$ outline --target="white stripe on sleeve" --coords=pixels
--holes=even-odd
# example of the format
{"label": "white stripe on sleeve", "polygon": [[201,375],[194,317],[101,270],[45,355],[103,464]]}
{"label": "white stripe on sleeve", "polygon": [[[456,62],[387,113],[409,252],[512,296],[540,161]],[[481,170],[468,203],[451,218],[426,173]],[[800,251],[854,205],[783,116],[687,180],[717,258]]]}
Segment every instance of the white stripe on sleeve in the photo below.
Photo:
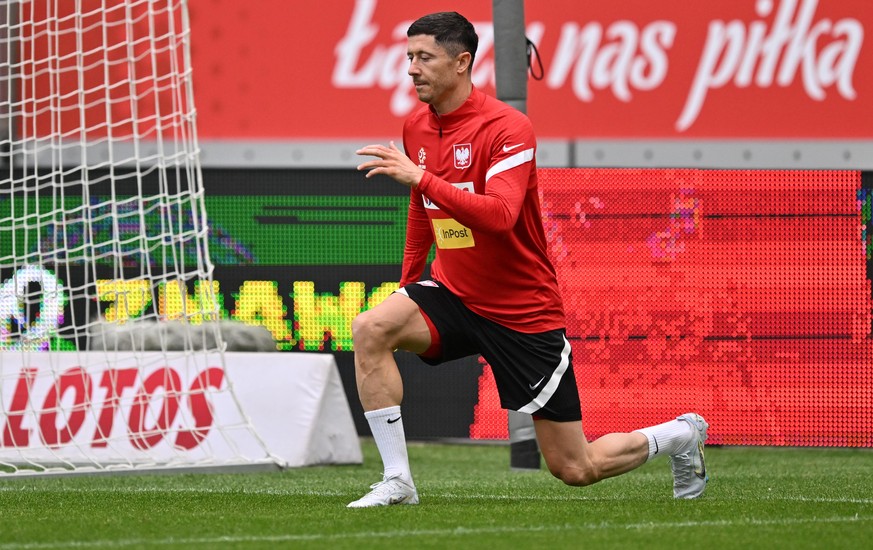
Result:
{"label": "white stripe on sleeve", "polygon": [[489,169],[486,174],[486,183],[491,177],[518,166],[526,162],[532,161],[534,157],[534,149],[530,148],[519,152],[498,162]]}

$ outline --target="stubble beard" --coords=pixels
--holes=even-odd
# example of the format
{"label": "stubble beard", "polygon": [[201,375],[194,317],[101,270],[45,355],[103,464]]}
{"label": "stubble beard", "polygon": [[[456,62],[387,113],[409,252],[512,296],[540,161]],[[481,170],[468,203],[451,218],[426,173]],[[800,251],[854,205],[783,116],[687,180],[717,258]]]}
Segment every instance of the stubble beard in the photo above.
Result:
{"label": "stubble beard", "polygon": [[430,87],[426,84],[420,86],[415,86],[415,90],[420,101],[425,103],[429,103],[432,98],[432,90],[430,90],[431,93],[427,92]]}

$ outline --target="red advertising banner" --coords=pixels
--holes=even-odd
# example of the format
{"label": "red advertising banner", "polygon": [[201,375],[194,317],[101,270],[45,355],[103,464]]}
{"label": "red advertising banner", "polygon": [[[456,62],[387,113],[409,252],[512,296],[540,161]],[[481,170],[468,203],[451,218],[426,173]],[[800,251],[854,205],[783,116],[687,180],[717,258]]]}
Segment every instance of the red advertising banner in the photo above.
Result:
{"label": "red advertising banner", "polygon": [[[536,44],[543,66],[543,78],[528,81],[528,111],[541,138],[748,139],[870,139],[873,135],[873,71],[873,48],[868,38],[873,27],[873,13],[868,0],[713,0],[706,2],[633,0],[606,2],[590,0],[526,1],[526,35]],[[216,0],[191,1],[192,46],[195,94],[200,137],[227,139],[340,139],[368,136],[396,136],[402,120],[418,103],[406,71],[406,27],[425,12],[459,9],[475,24],[481,39],[473,73],[474,83],[493,94],[494,47],[491,0],[444,2],[411,3],[400,0],[337,0],[329,5],[275,0],[230,4]]]}
{"label": "red advertising banner", "polygon": [[[185,43],[190,37],[193,84],[199,136],[206,139],[247,140],[326,140],[399,135],[403,118],[419,105],[407,72],[406,33],[409,23],[426,12],[458,8],[454,2],[409,3],[402,0],[337,0],[329,5],[281,0],[230,3],[217,0],[190,1],[190,36],[184,25],[183,5],[125,4],[119,0],[84,0],[51,8],[36,2],[21,2],[19,10],[22,66],[19,96],[26,106],[19,126],[22,137],[51,135],[94,138],[149,133],[151,124],[181,123],[162,119],[187,104]],[[873,27],[873,13],[867,0],[712,0],[707,2],[632,0],[605,2],[590,0],[527,1],[525,8],[526,34],[537,47],[543,78],[529,80],[527,109],[541,138],[575,139],[608,138],[668,139],[873,139],[873,73],[861,69],[873,66],[873,47],[865,39]],[[491,0],[475,0],[463,3],[464,14],[475,24],[481,40],[472,75],[476,85],[494,94],[494,37]]]}

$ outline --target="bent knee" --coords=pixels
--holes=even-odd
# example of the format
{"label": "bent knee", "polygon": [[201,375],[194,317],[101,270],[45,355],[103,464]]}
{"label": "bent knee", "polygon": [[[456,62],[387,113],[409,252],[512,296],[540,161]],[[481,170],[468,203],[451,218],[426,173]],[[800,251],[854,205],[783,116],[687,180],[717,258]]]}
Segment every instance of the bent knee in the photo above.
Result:
{"label": "bent knee", "polygon": [[572,464],[558,465],[554,467],[549,467],[551,474],[565,484],[571,486],[588,486],[600,481],[601,478],[596,469],[591,466],[586,467]]}
{"label": "bent knee", "polygon": [[373,324],[370,319],[371,315],[370,311],[360,312],[357,316],[355,316],[351,323],[351,331],[354,339],[364,338],[368,333],[372,331]]}
{"label": "bent knee", "polygon": [[390,324],[384,321],[378,313],[372,310],[368,310],[360,313],[352,321],[351,326],[352,336],[356,339],[367,340],[379,338],[383,338],[389,333]]}

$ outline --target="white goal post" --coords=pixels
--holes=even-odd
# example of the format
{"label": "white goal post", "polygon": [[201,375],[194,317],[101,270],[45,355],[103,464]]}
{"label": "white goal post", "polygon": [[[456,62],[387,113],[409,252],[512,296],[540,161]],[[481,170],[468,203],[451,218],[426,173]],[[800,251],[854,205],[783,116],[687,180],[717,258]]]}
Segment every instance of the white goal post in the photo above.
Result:
{"label": "white goal post", "polygon": [[[258,360],[225,352],[209,253],[189,57],[190,37],[186,0],[0,0],[0,168],[4,172],[0,186],[0,475],[162,469],[216,468],[289,465],[257,431],[233,387],[232,376],[246,376],[244,367]],[[317,373],[332,366],[297,358],[317,374],[309,386],[321,384],[334,399],[337,380]],[[293,392],[293,379],[270,385],[278,392]],[[346,463],[349,455],[331,456],[327,459]],[[275,366],[268,376],[284,377],[283,371]]]}

